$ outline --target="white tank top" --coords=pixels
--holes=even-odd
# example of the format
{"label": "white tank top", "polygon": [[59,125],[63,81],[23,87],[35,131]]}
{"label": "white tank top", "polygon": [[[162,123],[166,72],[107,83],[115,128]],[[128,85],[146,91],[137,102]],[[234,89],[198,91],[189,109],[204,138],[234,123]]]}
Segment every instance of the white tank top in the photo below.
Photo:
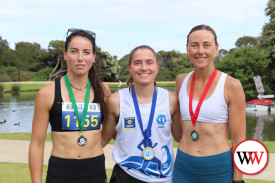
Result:
{"label": "white tank top", "polygon": [[[120,102],[120,114],[118,123],[116,126],[117,134],[113,151],[113,158],[116,163],[119,164],[122,169],[131,176],[146,182],[163,182],[167,183],[172,182],[172,174],[174,163],[173,145],[172,141],[171,128],[172,121],[169,103],[169,95],[168,90],[158,87],[158,91],[155,112],[152,125],[151,141],[149,146],[152,146],[155,152],[155,158],[149,161],[144,160],[142,156],[142,151],[145,147],[144,138],[139,124],[137,118],[132,97],[129,92],[129,88],[119,90]],[[140,111],[144,130],[147,128],[151,107],[151,103],[149,104],[139,104]]]}
{"label": "white tank top", "polygon": [[[200,109],[197,121],[203,122],[216,123],[225,123],[229,122],[228,106],[224,98],[224,87],[227,74],[223,73],[222,73],[217,85],[212,95],[206,100],[204,100]],[[179,94],[179,99],[180,109],[182,117],[182,120],[191,120],[190,114],[189,111],[189,97],[187,94],[187,84],[189,79],[193,72],[193,71],[189,73],[188,74],[183,81]],[[198,104],[198,101],[192,101],[193,112],[195,113],[196,108]]]}

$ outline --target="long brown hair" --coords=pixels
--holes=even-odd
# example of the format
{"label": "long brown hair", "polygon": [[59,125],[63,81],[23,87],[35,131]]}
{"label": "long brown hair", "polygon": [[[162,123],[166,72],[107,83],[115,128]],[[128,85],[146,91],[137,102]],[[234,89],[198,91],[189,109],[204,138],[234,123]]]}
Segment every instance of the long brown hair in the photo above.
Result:
{"label": "long brown hair", "polygon": [[[104,118],[105,106],[106,106],[104,98],[104,86],[97,72],[96,66],[93,64],[89,71],[89,72],[88,76],[91,83],[92,89],[93,87],[95,100],[98,104],[99,102],[101,113],[101,122],[105,121],[104,120]],[[67,51],[68,46],[73,37],[79,36],[87,38],[90,40],[93,46],[93,52],[95,55],[96,51],[95,51],[96,49],[95,38],[88,34],[84,32],[73,32],[75,33],[71,33],[66,39],[65,46],[65,51]]]}

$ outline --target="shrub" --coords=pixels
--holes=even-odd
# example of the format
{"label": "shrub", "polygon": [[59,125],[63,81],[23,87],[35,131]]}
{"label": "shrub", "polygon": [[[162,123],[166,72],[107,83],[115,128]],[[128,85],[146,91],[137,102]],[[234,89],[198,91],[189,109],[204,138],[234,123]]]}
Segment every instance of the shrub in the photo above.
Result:
{"label": "shrub", "polygon": [[1,83],[0,85],[0,93],[3,93],[4,89],[4,87]]}
{"label": "shrub", "polygon": [[48,81],[50,73],[52,72],[53,68],[48,66],[38,71],[35,75],[35,76],[30,79],[32,81]]}
{"label": "shrub", "polygon": [[13,85],[12,88],[12,93],[18,94],[20,91],[20,86],[18,85]]}

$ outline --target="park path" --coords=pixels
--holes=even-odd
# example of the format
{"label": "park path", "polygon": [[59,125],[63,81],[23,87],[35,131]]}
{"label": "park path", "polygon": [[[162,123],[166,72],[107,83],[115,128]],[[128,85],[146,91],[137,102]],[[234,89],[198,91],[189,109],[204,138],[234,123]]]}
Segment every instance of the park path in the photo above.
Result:
{"label": "park path", "polygon": [[[29,145],[30,141],[18,140],[6,140],[0,139],[0,162],[7,162],[24,163],[28,163],[28,153]],[[275,153],[269,153],[269,160],[268,164],[264,170],[260,173],[255,175],[244,175],[244,178],[248,179],[252,179],[265,180],[275,181],[275,172],[274,174],[275,166]],[[109,144],[104,148],[105,160],[105,164],[106,168],[112,169],[115,164],[112,157],[113,145]],[[47,142],[45,143],[44,164],[47,165],[48,163],[48,159],[49,159],[52,147],[52,143],[51,142]],[[174,148],[174,153],[176,158],[176,148]]]}

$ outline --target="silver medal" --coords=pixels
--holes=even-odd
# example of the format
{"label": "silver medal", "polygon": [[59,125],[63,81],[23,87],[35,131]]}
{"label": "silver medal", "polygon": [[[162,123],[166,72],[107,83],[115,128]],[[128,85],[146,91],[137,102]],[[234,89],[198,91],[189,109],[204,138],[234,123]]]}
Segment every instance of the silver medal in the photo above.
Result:
{"label": "silver medal", "polygon": [[191,138],[193,141],[197,141],[199,139],[199,135],[197,131],[195,130],[194,129],[191,133]]}

